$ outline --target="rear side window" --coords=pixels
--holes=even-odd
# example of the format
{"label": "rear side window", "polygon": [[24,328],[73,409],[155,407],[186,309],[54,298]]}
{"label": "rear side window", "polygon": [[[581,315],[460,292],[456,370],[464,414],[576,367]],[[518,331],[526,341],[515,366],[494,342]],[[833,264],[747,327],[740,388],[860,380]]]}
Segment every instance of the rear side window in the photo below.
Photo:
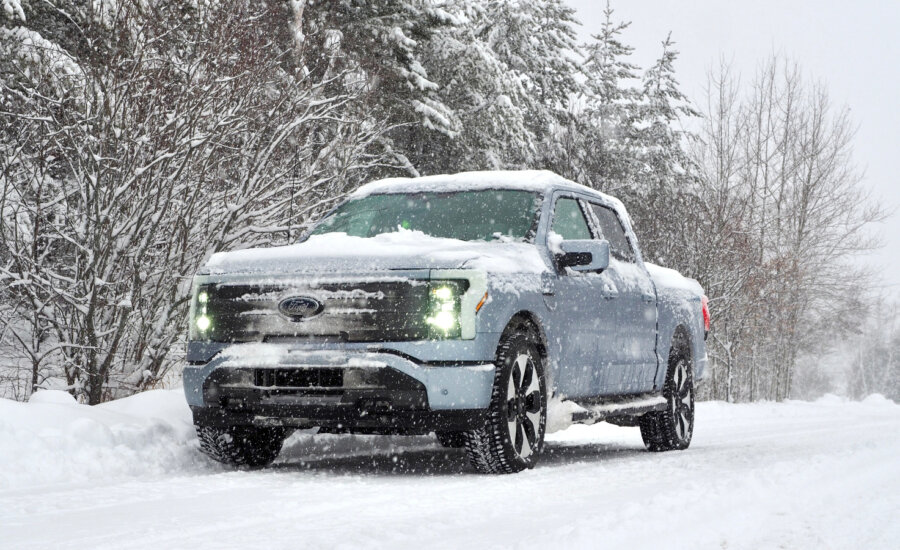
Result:
{"label": "rear side window", "polygon": [[616,214],[612,209],[591,202],[591,207],[598,221],[602,237],[608,241],[610,245],[610,251],[613,257],[621,261],[636,262],[634,252],[626,237],[623,227]]}
{"label": "rear side window", "polygon": [[564,240],[591,239],[591,233],[581,208],[575,199],[567,198],[560,198],[556,203],[551,230],[563,237]]}

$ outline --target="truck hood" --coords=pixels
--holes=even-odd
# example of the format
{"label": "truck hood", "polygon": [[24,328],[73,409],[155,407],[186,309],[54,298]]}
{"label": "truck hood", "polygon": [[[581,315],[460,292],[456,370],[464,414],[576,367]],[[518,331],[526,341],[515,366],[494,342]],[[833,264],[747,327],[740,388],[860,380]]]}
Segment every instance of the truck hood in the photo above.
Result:
{"label": "truck hood", "polygon": [[209,275],[239,273],[255,273],[264,274],[324,272],[361,273],[376,271],[430,269],[477,269],[489,272],[524,273],[537,273],[545,270],[546,266],[534,244],[512,242],[472,242],[427,236],[423,232],[402,230],[369,238],[353,237],[340,232],[313,236],[298,244],[278,247],[250,249],[213,254],[200,273]]}

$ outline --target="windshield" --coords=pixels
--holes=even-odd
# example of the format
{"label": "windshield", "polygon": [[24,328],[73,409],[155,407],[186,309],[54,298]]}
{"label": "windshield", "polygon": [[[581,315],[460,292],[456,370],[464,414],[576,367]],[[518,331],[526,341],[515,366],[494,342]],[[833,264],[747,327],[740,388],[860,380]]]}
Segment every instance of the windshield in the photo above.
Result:
{"label": "windshield", "polygon": [[312,230],[311,235],[340,232],[359,237],[369,237],[402,229],[420,231],[431,236],[469,241],[511,240],[528,241],[532,239],[536,223],[536,216],[540,203],[540,196],[532,192],[513,190],[480,190],[439,193],[423,193],[371,195],[349,201],[340,206]]}

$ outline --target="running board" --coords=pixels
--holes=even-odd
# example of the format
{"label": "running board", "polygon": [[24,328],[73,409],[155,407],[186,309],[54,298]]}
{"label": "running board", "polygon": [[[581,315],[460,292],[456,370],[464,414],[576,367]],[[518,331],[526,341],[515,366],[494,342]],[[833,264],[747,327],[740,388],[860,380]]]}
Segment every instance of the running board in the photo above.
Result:
{"label": "running board", "polygon": [[667,409],[667,400],[662,395],[650,396],[645,394],[631,398],[617,399],[608,403],[586,404],[578,404],[583,410],[572,412],[572,423],[592,424],[612,418],[636,416],[649,412]]}

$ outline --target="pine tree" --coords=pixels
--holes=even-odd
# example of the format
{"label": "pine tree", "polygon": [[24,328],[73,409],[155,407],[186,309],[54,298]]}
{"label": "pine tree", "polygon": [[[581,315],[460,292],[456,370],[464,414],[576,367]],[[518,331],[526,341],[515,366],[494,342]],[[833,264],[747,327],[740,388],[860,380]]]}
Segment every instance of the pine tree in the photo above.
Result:
{"label": "pine tree", "polygon": [[498,0],[488,3],[487,13],[493,25],[485,30],[486,41],[500,61],[507,67],[511,75],[522,83],[526,94],[525,99],[531,114],[529,125],[539,141],[543,139],[553,122],[560,117],[571,95],[579,91],[580,87],[576,79],[577,67],[573,59],[573,53],[576,48],[574,26],[577,22],[574,17],[574,10],[559,0]]}
{"label": "pine tree", "polygon": [[673,178],[681,178],[689,168],[689,160],[684,150],[684,141],[689,135],[681,128],[683,117],[699,117],[699,113],[692,107],[688,98],[679,88],[675,75],[674,63],[678,56],[670,35],[662,42],[663,50],[662,55],[644,75],[640,118],[641,124],[639,139],[643,147],[641,158],[644,172],[650,172],[649,180],[661,184]]}
{"label": "pine tree", "polygon": [[410,155],[425,173],[478,169],[524,168],[543,167],[554,127],[565,114],[567,99],[578,90],[577,68],[572,59],[574,48],[574,11],[559,0],[452,0],[444,5],[456,17],[456,25],[439,30],[430,41],[425,60],[426,68],[440,86],[438,93],[442,102],[450,108],[457,122],[459,134],[455,136],[441,136],[423,129],[412,129],[414,143],[430,143],[429,147],[414,152]]}
{"label": "pine tree", "polygon": [[442,27],[455,24],[456,20],[449,11],[429,0],[401,0],[389,2],[373,2],[366,0],[305,0],[295,3],[295,17],[299,19],[297,25],[301,30],[296,36],[304,70],[319,79],[326,79],[332,74],[346,73],[350,75],[335,81],[332,88],[336,90],[364,90],[365,100],[360,109],[374,121],[384,120],[395,127],[384,144],[394,152],[395,159],[412,175],[419,174],[414,165],[406,161],[407,148],[421,147],[421,143],[409,139],[408,128],[414,125],[452,137],[459,130],[452,112],[441,100],[438,93],[439,86],[428,73],[422,61],[422,49]]}
{"label": "pine tree", "polygon": [[681,90],[675,77],[674,64],[678,54],[669,34],[662,43],[663,53],[645,73],[639,107],[639,121],[635,135],[639,147],[635,150],[638,169],[627,193],[634,205],[632,212],[642,233],[642,248],[648,260],[664,263],[684,269],[689,273],[693,272],[683,243],[690,241],[692,211],[696,197],[692,179],[695,173],[684,148],[690,136],[682,128],[683,118],[700,116]]}
{"label": "pine tree", "polygon": [[608,2],[604,11],[604,22],[600,33],[592,36],[593,42],[583,46],[586,58],[582,68],[586,78],[586,94],[579,132],[583,137],[582,156],[579,160],[584,183],[601,189],[612,190],[632,184],[636,167],[634,160],[636,145],[635,125],[639,118],[639,91],[635,85],[639,68],[627,60],[634,49],[622,42],[621,35],[630,26],[630,22],[616,22],[613,18],[613,11]]}
{"label": "pine tree", "polygon": [[463,170],[513,168],[527,166],[535,149],[533,137],[526,121],[527,90],[493,51],[485,35],[494,23],[482,4],[468,0],[455,0],[451,7],[460,19],[458,24],[436,35],[427,48],[425,61],[429,71],[442,84],[438,91],[441,101],[451,109],[459,130],[455,136],[442,135],[427,128],[409,128],[410,144],[424,144],[414,148],[410,147],[410,156],[423,173],[455,172]]}

